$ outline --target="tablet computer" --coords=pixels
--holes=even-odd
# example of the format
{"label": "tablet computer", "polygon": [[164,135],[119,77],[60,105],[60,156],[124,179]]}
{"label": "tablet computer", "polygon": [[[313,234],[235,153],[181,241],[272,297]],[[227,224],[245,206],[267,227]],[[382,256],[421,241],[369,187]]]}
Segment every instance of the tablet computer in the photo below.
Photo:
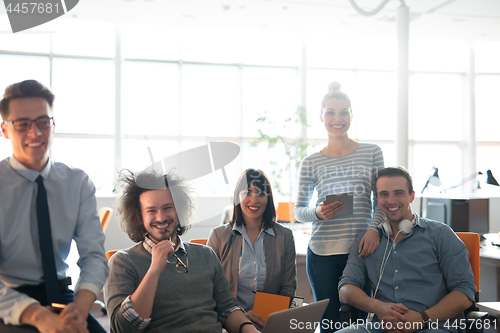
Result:
{"label": "tablet computer", "polygon": [[352,215],[353,213],[353,192],[347,192],[343,193],[326,195],[326,203],[329,203],[335,201],[340,201],[343,203],[344,207],[338,212],[337,212],[335,216],[339,216]]}

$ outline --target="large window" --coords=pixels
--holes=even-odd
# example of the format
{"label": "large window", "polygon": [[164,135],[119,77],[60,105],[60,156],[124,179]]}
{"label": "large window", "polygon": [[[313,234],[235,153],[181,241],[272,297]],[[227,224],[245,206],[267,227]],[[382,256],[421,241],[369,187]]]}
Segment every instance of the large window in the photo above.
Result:
{"label": "large window", "polygon": [[241,135],[241,129],[238,125],[241,123],[239,74],[238,67],[234,66],[202,65],[193,65],[187,64],[182,66],[181,101],[181,132],[183,136],[228,137],[236,137]]}
{"label": "large window", "polygon": [[243,96],[242,100],[243,122],[242,131],[244,137],[258,137],[258,129],[262,128],[262,124],[256,122],[258,117],[266,115],[279,125],[274,130],[279,134],[289,137],[295,137],[300,129],[293,127],[284,129],[281,125],[286,118],[292,116],[299,104],[299,90],[298,71],[294,68],[284,68],[244,67],[242,73],[242,88]]}
{"label": "large window", "polygon": [[410,65],[411,69],[410,84],[410,113],[409,117],[410,155],[410,167],[417,192],[423,188],[434,167],[438,168],[442,185],[438,188],[431,186],[426,190],[426,194],[436,194],[440,191],[457,183],[466,176],[464,170],[469,156],[464,152],[474,143],[466,142],[465,134],[468,124],[464,122],[465,115],[468,110],[466,104],[468,91],[466,90],[467,46],[463,41],[435,39],[413,39],[410,45]]}
{"label": "large window", "polygon": [[112,135],[114,131],[115,105],[114,90],[114,66],[112,60],[85,59],[54,57],[52,63],[52,89],[56,97],[57,104],[55,110],[57,118],[56,127],[58,133],[85,134],[105,134]]}
{"label": "large window", "polygon": [[[475,86],[475,114],[477,147],[476,152],[476,169],[486,175],[486,170],[490,169],[497,180],[500,180],[500,166],[498,159],[500,152],[498,129],[500,122],[500,101],[498,98],[498,88],[500,85],[500,63],[498,60],[500,56],[500,42],[477,42],[476,47],[475,66],[478,73],[476,77]],[[486,185],[483,187],[485,191],[497,190]],[[483,185],[486,177],[482,176]],[[498,197],[498,191],[494,192]]]}
{"label": "large window", "polygon": [[135,61],[124,61],[122,69],[122,96],[121,115],[122,133],[125,137],[145,135],[149,137],[159,136],[166,137],[174,137],[180,134],[180,101],[180,66],[175,63]]}
{"label": "large window", "polygon": [[[225,168],[230,184],[225,184],[220,169],[194,181],[201,195],[230,195],[239,174],[247,167],[262,168],[270,177],[276,164],[283,167],[285,159],[282,146],[270,150],[265,142],[255,143],[259,129],[289,137],[304,135],[299,126],[283,127],[283,120],[293,115],[299,105],[305,104],[309,125],[305,134],[310,143],[308,154],[321,149],[326,143],[326,131],[320,119],[321,102],[330,82],[339,81],[352,102],[353,118],[349,136],[358,141],[376,143],[382,148],[386,165],[395,165],[396,113],[396,44],[393,38],[366,36],[347,36],[331,39],[331,35],[313,34],[306,36],[280,32],[196,29],[138,25],[124,25],[119,29],[112,24],[59,19],[51,25],[52,34],[43,29],[31,34],[0,34],[0,89],[13,82],[33,78],[52,88],[55,94],[56,139],[51,153],[54,159],[84,169],[103,192],[110,192],[114,187],[117,169],[139,170],[151,164],[151,154],[155,161],[204,145],[209,141],[225,141],[237,143],[241,148],[241,154]],[[412,39],[410,58],[409,166],[417,190],[422,187],[434,166],[439,167],[444,189],[465,177],[472,151],[477,156],[475,168],[483,173],[490,168],[499,178],[500,170],[494,158],[499,152],[500,146],[495,125],[500,123],[500,104],[495,96],[500,84],[500,43],[479,42],[474,45],[476,73],[467,73],[469,54],[468,44],[458,40],[432,40]],[[8,140],[0,138],[0,159],[12,153]],[[470,142],[468,114],[475,114],[475,142]],[[277,125],[266,128],[255,121],[265,113]],[[471,111],[467,103],[474,91],[475,109]],[[283,187],[288,187],[288,179],[281,179]],[[469,77],[475,78],[471,92]]]}
{"label": "large window", "polygon": [[[410,132],[414,144],[412,149],[411,162],[415,187],[423,187],[434,167],[438,167],[443,189],[455,184],[465,177],[462,173],[462,167],[464,159],[463,149],[467,146],[464,142],[464,128],[463,124],[464,112],[464,98],[463,85],[464,75],[458,74],[434,73],[414,73],[412,77]],[[436,193],[438,189],[431,187],[427,191]]]}
{"label": "large window", "polygon": [[[34,29],[27,33],[11,34],[0,34],[0,67],[2,71],[0,78],[1,91],[9,84],[28,79],[35,79],[50,87],[56,96],[54,107],[55,129],[55,137],[51,153],[54,160],[60,161],[72,166],[84,169],[91,177],[97,188],[110,193],[114,186],[115,106],[115,90],[114,53],[115,30],[112,24],[59,19],[49,24]],[[9,140],[1,139],[0,150],[0,159],[12,154]]]}

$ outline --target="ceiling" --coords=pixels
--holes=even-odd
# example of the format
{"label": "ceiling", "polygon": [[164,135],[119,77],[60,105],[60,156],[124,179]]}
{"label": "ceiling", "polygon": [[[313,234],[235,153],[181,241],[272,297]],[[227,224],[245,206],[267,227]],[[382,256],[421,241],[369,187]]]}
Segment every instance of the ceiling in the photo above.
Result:
{"label": "ceiling", "polygon": [[[390,0],[381,12],[373,16],[367,17],[357,13],[348,0],[80,0],[77,6],[66,15],[79,19],[126,23],[150,24],[189,27],[215,27],[227,29],[257,29],[280,30],[305,33],[330,32],[334,33],[347,31],[355,33],[372,34],[394,34],[396,28],[395,17],[402,0]],[[500,40],[500,0],[404,0],[410,11],[410,36],[435,37],[457,38],[469,40]],[[383,0],[355,0],[360,7],[368,11],[374,9]],[[5,13],[3,6],[0,13]]]}

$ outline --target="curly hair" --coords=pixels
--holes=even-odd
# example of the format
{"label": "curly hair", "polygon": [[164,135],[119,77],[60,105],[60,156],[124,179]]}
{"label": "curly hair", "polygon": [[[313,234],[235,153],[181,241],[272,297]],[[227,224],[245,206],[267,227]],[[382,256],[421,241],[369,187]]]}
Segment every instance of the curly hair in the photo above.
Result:
{"label": "curly hair", "polygon": [[182,179],[178,177],[172,172],[166,174],[162,174],[156,171],[143,171],[134,174],[132,171],[124,169],[120,172],[119,179],[119,183],[123,188],[122,196],[118,200],[116,204],[117,212],[121,227],[128,235],[131,240],[135,242],[143,242],[147,234],[146,229],[144,228],[141,210],[140,197],[142,193],[152,190],[169,189],[172,196],[179,223],[176,229],[177,234],[181,235],[187,231],[191,225],[190,220],[193,216],[194,208],[194,202],[191,196],[193,189]]}
{"label": "curly hair", "polygon": [[239,197],[240,192],[244,190],[248,190],[250,186],[254,187],[267,194],[268,198],[265,210],[263,214],[263,229],[266,229],[272,226],[276,221],[276,211],[271,187],[269,179],[265,173],[258,169],[251,169],[251,168],[244,171],[239,178],[234,192],[233,201],[233,215],[232,220],[236,225],[241,227],[245,225],[243,214]]}

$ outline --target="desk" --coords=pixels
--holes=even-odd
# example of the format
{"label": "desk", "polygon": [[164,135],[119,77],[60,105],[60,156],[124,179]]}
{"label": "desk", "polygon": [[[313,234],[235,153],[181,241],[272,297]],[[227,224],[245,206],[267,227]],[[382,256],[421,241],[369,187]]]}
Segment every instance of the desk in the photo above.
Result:
{"label": "desk", "polygon": [[480,285],[481,291],[480,296],[480,300],[490,302],[496,302],[500,300],[500,247],[493,246],[491,243],[500,243],[500,239],[497,233],[483,235],[487,238],[481,242],[480,257],[480,269],[481,273],[480,278]]}
{"label": "desk", "polygon": [[493,314],[496,318],[489,318],[484,320],[484,325],[489,324],[489,329],[486,325],[485,327],[485,332],[489,332],[487,331],[494,332],[499,332],[500,328],[498,325],[498,321],[498,317],[500,314],[500,302],[479,302],[475,305],[481,310],[486,311],[491,314]]}
{"label": "desk", "polygon": [[476,305],[479,309],[492,313],[499,315],[500,315],[500,302],[480,302],[476,303]]}

